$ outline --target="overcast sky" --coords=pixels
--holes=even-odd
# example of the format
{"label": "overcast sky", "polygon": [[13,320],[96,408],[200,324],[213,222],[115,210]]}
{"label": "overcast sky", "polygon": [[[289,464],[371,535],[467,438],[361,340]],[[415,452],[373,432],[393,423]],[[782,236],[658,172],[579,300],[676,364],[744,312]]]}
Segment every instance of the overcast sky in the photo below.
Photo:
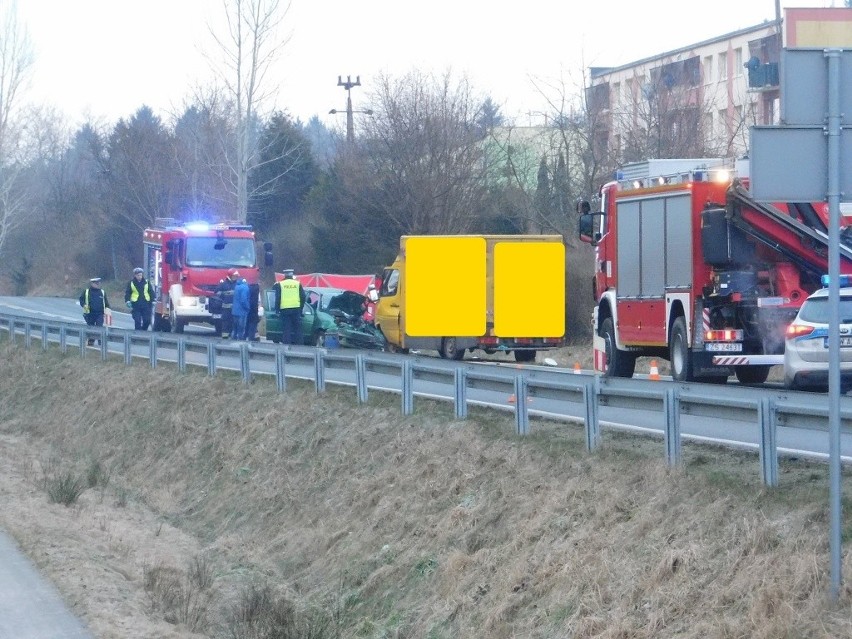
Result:
{"label": "overcast sky", "polygon": [[[490,95],[508,117],[520,117],[517,124],[527,124],[521,114],[546,110],[545,101],[532,83],[577,85],[582,67],[619,65],[774,19],[776,0],[712,0],[703,3],[678,0],[525,0],[519,3],[494,0],[292,0],[282,33],[290,38],[267,86],[275,86],[276,106],[305,121],[316,113],[329,125],[344,126],[344,116],[328,116],[329,109],[345,110],[346,92],[337,85],[338,76],[360,76],[362,86],[351,90],[355,109],[367,107],[371,80],[382,72],[397,76],[415,68],[466,74],[478,92]],[[89,116],[111,122],[131,115],[144,103],[165,118],[183,105],[193,85],[209,83],[210,67],[201,50],[210,47],[208,25],[222,25],[222,0],[18,0],[18,13],[35,47],[36,59],[30,98],[58,107],[76,125]],[[781,0],[781,7],[831,7],[831,0]]]}

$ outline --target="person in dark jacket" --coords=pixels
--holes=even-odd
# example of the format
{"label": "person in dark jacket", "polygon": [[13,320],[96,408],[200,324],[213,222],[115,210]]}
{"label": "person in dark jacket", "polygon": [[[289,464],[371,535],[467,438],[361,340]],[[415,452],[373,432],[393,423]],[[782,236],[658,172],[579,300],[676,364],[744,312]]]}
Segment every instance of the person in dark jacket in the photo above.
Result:
{"label": "person in dark jacket", "polygon": [[256,283],[254,284],[249,284],[249,313],[247,319],[245,337],[246,341],[259,341],[257,334],[257,329],[259,322],[260,285]]}
{"label": "person in dark jacket", "polygon": [[147,331],[149,327],[150,323],[154,294],[153,289],[150,284],[144,277],[144,272],[142,268],[136,267],[133,272],[133,277],[128,283],[126,288],[124,297],[126,305],[131,311],[134,322],[135,330]]}
{"label": "person in dark jacket", "polygon": [[284,279],[276,283],[274,288],[275,294],[275,309],[281,318],[282,326],[282,343],[287,344],[301,344],[301,318],[306,296],[304,289],[299,281],[294,279],[294,272],[291,268],[284,271]]}
{"label": "person in dark jacket", "polygon": [[232,329],[231,338],[235,340],[242,340],[246,338],[246,322],[250,310],[249,291],[249,287],[246,279],[242,278],[237,281],[234,288],[234,293],[232,311],[233,324]]}
{"label": "person in dark jacket", "polygon": [[221,312],[222,316],[221,323],[221,337],[228,338],[232,331],[232,312],[234,288],[239,277],[239,272],[235,269],[231,269],[228,273],[227,277],[221,280],[217,288],[217,295],[221,301]]}
{"label": "person in dark jacket", "polygon": [[[95,326],[99,327],[104,325],[104,319],[110,308],[106,294],[101,288],[102,278],[98,277],[90,278],[90,284],[79,297],[79,303],[83,310],[83,316],[88,326]],[[94,344],[95,339],[87,339],[88,346]]]}

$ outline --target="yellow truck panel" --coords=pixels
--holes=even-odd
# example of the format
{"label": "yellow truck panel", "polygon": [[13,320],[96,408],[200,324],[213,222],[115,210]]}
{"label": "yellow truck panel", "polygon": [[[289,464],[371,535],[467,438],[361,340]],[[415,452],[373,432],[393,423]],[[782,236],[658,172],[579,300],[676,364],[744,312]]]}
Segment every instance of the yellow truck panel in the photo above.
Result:
{"label": "yellow truck panel", "polygon": [[400,240],[400,251],[394,264],[385,269],[375,320],[392,349],[405,351],[412,348],[436,350],[444,357],[461,359],[466,351],[481,348],[487,352],[514,351],[517,361],[533,361],[536,351],[555,347],[563,343],[565,319],[565,254],[561,235],[444,235],[440,236],[403,236]]}

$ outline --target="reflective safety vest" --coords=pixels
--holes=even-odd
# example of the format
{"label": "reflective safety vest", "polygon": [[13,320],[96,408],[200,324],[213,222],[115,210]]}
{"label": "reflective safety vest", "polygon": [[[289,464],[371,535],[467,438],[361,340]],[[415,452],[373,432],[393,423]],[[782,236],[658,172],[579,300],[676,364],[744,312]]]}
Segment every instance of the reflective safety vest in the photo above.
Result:
{"label": "reflective safety vest", "polygon": [[294,279],[287,279],[279,281],[280,293],[280,300],[279,309],[291,309],[300,307],[300,294],[299,296],[300,283]]}
{"label": "reflective safety vest", "polygon": [[[89,314],[91,311],[89,301],[89,294],[90,288],[87,287],[84,292],[84,301],[83,310],[84,314]],[[102,311],[105,313],[108,308],[106,297],[105,293],[101,292],[101,296],[103,305]]]}
{"label": "reflective safety vest", "polygon": [[[131,302],[136,302],[139,298],[139,291],[134,280],[130,285],[131,292],[130,299]],[[151,302],[151,291],[150,284],[146,281],[144,281],[143,286],[143,292],[144,298],[147,302]]]}

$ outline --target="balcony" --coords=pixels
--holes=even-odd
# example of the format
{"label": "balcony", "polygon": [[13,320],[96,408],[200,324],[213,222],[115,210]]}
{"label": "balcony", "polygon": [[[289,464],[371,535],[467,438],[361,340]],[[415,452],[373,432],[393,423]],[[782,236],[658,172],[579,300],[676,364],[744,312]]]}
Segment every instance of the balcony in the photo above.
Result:
{"label": "balcony", "polygon": [[760,63],[757,58],[752,58],[744,65],[748,72],[748,85],[749,89],[758,90],[765,90],[774,89],[779,86],[779,67],[777,62],[764,63]]}

